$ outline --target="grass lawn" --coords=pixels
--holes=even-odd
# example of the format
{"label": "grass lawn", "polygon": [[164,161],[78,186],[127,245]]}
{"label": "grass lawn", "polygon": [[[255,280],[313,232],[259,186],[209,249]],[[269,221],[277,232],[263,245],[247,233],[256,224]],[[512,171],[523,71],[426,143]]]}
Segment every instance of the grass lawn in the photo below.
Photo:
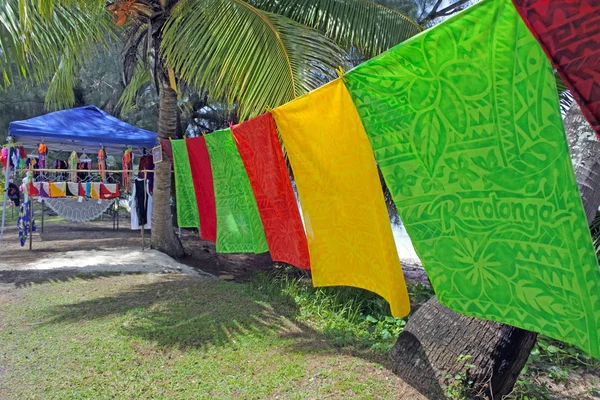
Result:
{"label": "grass lawn", "polygon": [[210,279],[176,275],[119,275],[82,277],[66,281],[49,281],[17,287],[5,285],[0,287],[0,399],[57,398],[61,399],[156,398],[190,399],[207,398],[377,398],[416,399],[423,398],[387,369],[387,349],[369,346],[367,334],[355,333],[329,325],[314,324],[303,317],[300,307],[287,297],[271,293],[259,284],[237,284]]}

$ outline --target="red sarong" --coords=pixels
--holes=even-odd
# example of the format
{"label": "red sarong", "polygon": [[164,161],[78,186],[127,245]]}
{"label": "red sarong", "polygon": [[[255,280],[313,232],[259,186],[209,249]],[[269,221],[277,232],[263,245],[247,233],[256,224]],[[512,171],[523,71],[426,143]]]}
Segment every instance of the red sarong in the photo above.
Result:
{"label": "red sarong", "polygon": [[204,137],[196,137],[198,138],[187,139],[186,142],[197,203],[200,223],[200,238],[216,243],[216,207],[212,172],[209,155]]}
{"label": "red sarong", "polygon": [[580,106],[584,115],[600,139],[600,0],[513,0],[515,7],[550,59],[571,91],[575,99]]}
{"label": "red sarong", "polygon": [[307,241],[302,222],[285,163],[273,119],[269,112],[232,128],[232,132],[252,187],[262,221],[270,253],[273,260],[285,262],[303,269],[309,269],[310,265]]}

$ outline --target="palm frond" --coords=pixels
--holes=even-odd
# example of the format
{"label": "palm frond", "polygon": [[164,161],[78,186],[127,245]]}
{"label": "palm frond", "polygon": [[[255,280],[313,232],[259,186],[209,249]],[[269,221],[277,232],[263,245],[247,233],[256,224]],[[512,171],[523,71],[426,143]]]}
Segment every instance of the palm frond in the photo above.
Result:
{"label": "palm frond", "polygon": [[75,62],[73,57],[68,53],[63,56],[58,68],[51,81],[46,94],[45,103],[46,109],[51,111],[63,109],[71,107],[75,101],[75,96],[73,90],[77,80],[75,73]]}
{"label": "palm frond", "polygon": [[[39,12],[29,12],[38,2],[47,0],[5,0],[0,6],[0,66],[4,77],[0,84],[0,89],[9,85],[18,74],[29,80],[33,80],[37,83],[46,83],[55,77],[55,90],[64,86],[66,75],[62,75],[65,70],[65,58],[67,54],[73,70],[94,54],[99,43],[106,43],[106,39],[116,32],[109,14],[102,8],[81,8],[76,4],[76,0],[59,0],[55,4],[50,15],[46,16]],[[23,14],[25,14],[26,23],[23,23]],[[28,7],[21,7],[24,1]],[[63,62],[62,72],[59,71]],[[63,3],[70,1],[74,3]],[[59,85],[60,80],[63,84]]]}
{"label": "palm frond", "polygon": [[363,54],[368,57],[372,57],[384,51],[422,31],[421,27],[406,15],[368,0],[248,0],[251,4],[262,10],[286,16],[303,25],[312,27],[346,48],[354,46]]}
{"label": "palm frond", "polygon": [[136,108],[136,101],[138,97],[138,92],[152,84],[152,78],[150,73],[149,66],[145,65],[142,63],[138,63],[132,76],[121,96],[117,105],[121,106],[121,114],[124,116]]}
{"label": "palm frond", "polygon": [[230,106],[236,103],[239,107],[240,119],[263,113],[265,106],[278,106],[329,81],[335,74],[335,67],[345,66],[344,52],[327,37],[286,17],[262,11],[241,0],[187,0],[174,10],[172,16],[164,27],[161,50],[168,65],[176,70],[180,78],[199,89],[208,87],[211,99],[225,99]]}

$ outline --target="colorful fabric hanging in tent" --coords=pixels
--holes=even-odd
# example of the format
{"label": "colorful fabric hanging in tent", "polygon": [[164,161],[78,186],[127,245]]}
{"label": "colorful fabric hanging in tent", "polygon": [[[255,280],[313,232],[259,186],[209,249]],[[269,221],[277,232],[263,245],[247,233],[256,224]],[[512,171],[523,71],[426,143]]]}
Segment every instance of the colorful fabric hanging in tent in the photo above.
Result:
{"label": "colorful fabric hanging in tent", "polygon": [[173,157],[177,210],[177,218],[178,226],[182,228],[199,228],[199,222],[198,209],[188,154],[185,138],[184,140],[172,140],[171,145]]}
{"label": "colorful fabric hanging in tent", "polygon": [[263,225],[270,253],[273,260],[285,262],[303,269],[310,269],[310,263],[306,237],[295,197],[272,116],[269,112],[232,128],[232,134],[245,167],[256,201]]}
{"label": "colorful fabric hanging in tent", "polygon": [[275,109],[273,113],[291,163],[299,194],[307,234],[313,281],[314,286],[351,286],[365,289],[379,294],[389,302],[393,316],[402,317],[409,313],[410,305],[402,271],[394,241],[381,186],[373,154],[359,117],[344,84],[338,79],[317,90]]}
{"label": "colorful fabric hanging in tent", "polygon": [[598,136],[600,139],[600,0],[549,0],[545,1],[535,0],[512,0],[524,20],[560,74]]}
{"label": "colorful fabric hanging in tent", "polygon": [[210,160],[204,137],[196,137],[198,138],[186,139],[185,142],[187,149],[192,176],[198,209],[198,213],[200,224],[200,237],[205,240],[215,243],[217,238],[217,222],[214,189],[212,172]]}
{"label": "colorful fabric hanging in tent", "polygon": [[244,166],[229,129],[224,129],[205,136],[206,144],[210,157],[213,177],[217,219],[217,235],[216,248],[219,253],[234,253],[249,252],[260,253],[267,252],[268,248],[262,224],[253,193]]}
{"label": "colorful fabric hanging in tent", "polygon": [[30,200],[25,202],[21,203],[16,225],[18,229],[18,234],[21,247],[25,245],[29,232],[29,231],[36,232],[36,226],[34,216],[34,209]]}
{"label": "colorful fabric hanging in tent", "polygon": [[570,160],[551,64],[509,0],[484,0],[432,29],[416,36],[347,73],[344,78],[370,139],[379,165],[404,223],[441,303],[463,314],[501,322],[541,333],[576,345],[600,358],[600,273]]}
{"label": "colorful fabric hanging in tent", "polygon": [[50,190],[50,197],[65,197],[66,193],[66,183],[64,182],[50,182],[49,186]]}

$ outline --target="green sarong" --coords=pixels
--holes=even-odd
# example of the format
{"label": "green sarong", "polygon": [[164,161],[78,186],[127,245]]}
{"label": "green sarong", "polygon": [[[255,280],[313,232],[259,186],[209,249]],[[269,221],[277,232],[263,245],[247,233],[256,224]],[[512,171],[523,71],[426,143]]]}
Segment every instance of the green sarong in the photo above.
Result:
{"label": "green sarong", "polygon": [[260,253],[269,251],[257,206],[247,174],[230,130],[226,129],[204,135],[210,158],[214,184],[217,220],[217,235],[216,248],[218,252],[226,253],[249,252]]}
{"label": "green sarong", "polygon": [[199,221],[198,210],[191,172],[189,159],[185,140],[171,140],[174,168],[177,215],[177,222],[179,227],[184,228],[199,228]]}
{"label": "green sarong", "polygon": [[551,65],[509,0],[485,0],[432,29],[418,35],[347,73],[344,79],[363,122],[383,174],[411,239],[441,302],[459,313],[505,323],[544,334],[578,346],[596,357],[600,357],[600,273],[570,159]]}

